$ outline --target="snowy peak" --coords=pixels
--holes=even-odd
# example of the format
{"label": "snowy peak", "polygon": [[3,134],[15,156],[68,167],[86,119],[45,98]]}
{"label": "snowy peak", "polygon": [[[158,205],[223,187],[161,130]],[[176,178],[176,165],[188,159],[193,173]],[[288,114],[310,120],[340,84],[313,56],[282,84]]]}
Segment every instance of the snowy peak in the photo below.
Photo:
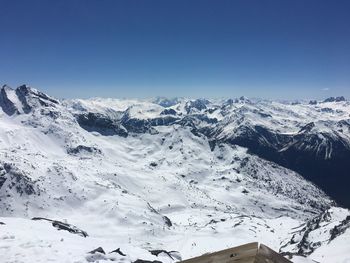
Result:
{"label": "snowy peak", "polygon": [[[187,99],[173,100],[160,99],[156,101],[110,99],[68,100],[60,102],[35,89],[24,85],[16,89],[5,86],[0,91],[0,105],[4,113],[0,115],[0,199],[1,222],[0,247],[6,247],[5,257],[17,262],[22,255],[16,248],[23,248],[23,253],[36,253],[39,263],[53,257],[59,260],[68,255],[70,261],[92,261],[99,251],[124,251],[115,261],[134,262],[139,259],[173,262],[151,254],[146,251],[179,251],[184,259],[258,240],[289,255],[309,255],[313,260],[325,248],[340,243],[345,244],[344,239],[349,238],[349,225],[348,210],[334,207],[336,203],[308,179],[322,185],[329,194],[332,186],[337,194],[343,189],[347,199],[350,144],[350,104],[346,102],[334,102],[292,105],[268,101],[249,101],[245,98],[226,100]],[[313,242],[314,235],[321,235],[326,230],[325,241]],[[86,237],[74,234],[77,230],[74,225],[89,233]],[[52,225],[58,223],[68,231],[58,231]],[[41,217],[52,220],[28,220],[33,217]],[[96,261],[110,258],[102,253]],[[128,253],[128,247],[134,248]]]}
{"label": "snowy peak", "polygon": [[153,100],[153,104],[154,103],[166,108],[169,107],[173,106],[177,104],[181,101],[179,98],[170,98],[172,99],[161,97],[157,97],[157,98]]}
{"label": "snowy peak", "polygon": [[207,105],[211,103],[208,100],[204,99],[197,99],[195,100],[191,100],[186,103],[185,108],[186,111],[188,115],[188,113],[199,112],[203,110],[207,109]]}
{"label": "snowy peak", "polygon": [[324,100],[323,102],[341,102],[346,101],[345,97],[343,96],[340,96],[336,97],[330,97]]}
{"label": "snowy peak", "polygon": [[23,85],[15,89],[12,88],[4,84],[0,91],[0,105],[4,113],[10,116],[17,114],[26,113],[30,113],[34,109],[40,107],[55,107],[59,102],[59,101],[37,90],[26,85]]}

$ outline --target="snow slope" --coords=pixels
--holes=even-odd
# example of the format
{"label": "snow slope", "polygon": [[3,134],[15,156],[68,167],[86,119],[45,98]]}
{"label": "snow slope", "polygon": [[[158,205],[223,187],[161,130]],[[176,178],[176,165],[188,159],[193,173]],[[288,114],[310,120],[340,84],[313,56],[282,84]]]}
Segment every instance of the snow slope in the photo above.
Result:
{"label": "snow slope", "polygon": [[[335,248],[339,250],[339,262],[350,256],[348,244],[349,238],[348,223],[344,223],[340,234],[327,234],[312,252],[304,250],[300,251],[290,241],[297,230],[301,237],[309,229],[301,227],[331,209],[330,227],[324,230],[328,232],[341,224],[350,211],[338,207],[322,190],[295,172],[251,153],[247,148],[227,142],[220,136],[237,134],[229,131],[246,107],[250,108],[253,103],[242,99],[235,102],[212,102],[204,100],[174,100],[175,104],[165,108],[151,101],[100,99],[65,101],[61,102],[26,86],[10,91],[18,96],[12,111],[3,112],[0,117],[0,223],[0,253],[7,262],[69,262],[118,261],[133,262],[139,259],[171,262],[179,260],[178,254],[172,257],[163,252],[156,256],[149,251],[155,250],[178,251],[183,259],[253,241],[258,241],[292,256],[297,254],[321,261],[330,258]],[[284,127],[290,121],[293,126],[293,114],[276,103],[261,102],[257,107],[262,107],[260,113],[267,111],[267,105],[281,115],[279,122],[286,132],[291,132]],[[34,217],[42,217],[69,223],[87,232],[88,236],[84,237],[64,230],[59,231],[46,220],[30,220]],[[256,117],[259,113],[251,109],[244,116],[245,121],[278,127],[272,120],[267,121]],[[297,105],[299,114],[307,115],[308,105]],[[335,104],[345,112],[349,107],[346,101]],[[106,253],[88,253],[101,246]],[[107,254],[119,247],[125,256],[115,253]],[[214,143],[210,133],[217,135]],[[223,130],[222,123],[228,123]],[[7,100],[15,100],[10,95]],[[335,121],[331,117],[326,121]]]}

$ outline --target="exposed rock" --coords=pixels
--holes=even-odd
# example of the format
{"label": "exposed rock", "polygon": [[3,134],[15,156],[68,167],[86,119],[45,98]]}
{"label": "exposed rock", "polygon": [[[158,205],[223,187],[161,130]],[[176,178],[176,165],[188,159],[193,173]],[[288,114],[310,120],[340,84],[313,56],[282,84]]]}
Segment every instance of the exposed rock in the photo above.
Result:
{"label": "exposed rock", "polygon": [[235,102],[234,101],[233,99],[228,99],[224,102],[224,106],[231,105]]}
{"label": "exposed rock", "polygon": [[317,101],[315,100],[310,100],[309,103],[309,105],[317,105]]}
{"label": "exposed rock", "polygon": [[94,113],[90,112],[90,113],[85,114],[80,114],[76,115],[77,121],[82,128],[90,132],[97,132],[101,134],[106,136],[117,135],[124,137],[128,137],[128,133],[126,129],[118,122],[110,117],[103,115],[99,113]]}
{"label": "exposed rock", "polygon": [[242,193],[247,194],[249,193],[249,191],[245,189],[244,190],[243,188]]}
{"label": "exposed rock", "polygon": [[21,196],[25,194],[27,195],[40,194],[40,190],[39,188],[33,181],[24,171],[22,171],[12,164],[8,163],[3,163],[5,164],[0,165],[0,191],[5,191],[3,192],[10,190],[15,189],[17,193],[21,195]]}
{"label": "exposed rock", "polygon": [[109,253],[109,254],[113,253],[117,253],[122,256],[126,256],[127,255],[123,253],[120,249],[121,248],[118,248],[110,252]]}
{"label": "exposed rock", "polygon": [[61,222],[56,220],[46,219],[48,218],[36,217],[35,217],[31,219],[34,220],[43,220],[51,222],[53,226],[59,230],[64,230],[69,232],[75,234],[79,235],[83,237],[87,237],[88,235],[86,232],[80,229],[73,225],[66,223]]}
{"label": "exposed rock", "polygon": [[93,254],[97,253],[97,252],[102,254],[106,254],[102,247],[99,247],[87,253]]}
{"label": "exposed rock", "polygon": [[100,154],[102,153],[101,150],[95,147],[86,146],[82,145],[78,145],[77,147],[67,149],[67,153],[70,154],[75,155],[81,153],[91,153]]}
{"label": "exposed rock", "polygon": [[309,123],[300,129],[299,132],[300,133],[306,132],[310,132],[315,126],[314,122],[310,122],[312,123]]}
{"label": "exposed rock", "polygon": [[[291,240],[282,246],[280,250],[284,255],[296,255],[307,256],[311,254],[318,248],[324,244],[327,244],[350,228],[350,216],[348,210],[346,218],[339,223],[337,223],[338,217],[342,214],[344,214],[345,209],[337,208],[333,208],[326,211],[308,221],[306,224],[300,226],[298,230],[294,231]],[[337,224],[333,227],[329,227],[335,224]]]}
{"label": "exposed rock", "polygon": [[159,165],[155,162],[152,162],[151,161],[150,166],[155,167]]}
{"label": "exposed rock", "polygon": [[[350,150],[348,141],[343,137],[338,134],[332,134],[324,132],[312,132],[314,125],[312,122],[305,126],[296,134],[285,134],[274,131],[262,126],[255,126],[243,125],[238,127],[233,135],[224,140],[233,145],[237,145],[248,148],[249,151],[263,158],[276,163],[299,173],[305,178],[313,182],[320,187],[328,190],[328,194],[343,205],[350,206],[350,200],[348,197],[348,186],[338,184],[339,180],[343,182],[349,182],[348,174],[350,169],[350,162],[345,160],[350,160]],[[332,179],[328,174],[337,174],[337,180]]]}
{"label": "exposed rock", "polygon": [[173,109],[165,109],[159,114],[164,115],[176,115],[176,111]]}
{"label": "exposed rock", "polygon": [[350,228],[350,215],[348,215],[340,224],[336,226],[332,229],[330,231],[330,236],[331,234],[329,241],[330,242],[337,237],[343,233],[349,228]]}
{"label": "exposed rock", "polygon": [[179,252],[178,251],[174,251],[158,250],[149,250],[149,252],[153,255],[157,256],[157,257],[162,254],[163,254],[167,255],[170,259],[175,260],[181,260],[181,256]]}
{"label": "exposed rock", "polygon": [[177,118],[172,116],[166,116],[159,118],[155,118],[150,120],[147,122],[145,122],[145,125],[158,126],[167,126],[173,124],[180,119]]}
{"label": "exposed rock", "polygon": [[321,108],[320,111],[322,112],[329,113],[333,113],[334,112],[333,109],[329,108]]}
{"label": "exposed rock", "polygon": [[206,109],[207,109],[207,105],[209,102],[208,100],[204,99],[195,99],[197,100],[192,100],[187,102],[185,106],[187,113],[189,113],[193,110],[191,109],[195,109],[199,111]]}
{"label": "exposed rock", "polygon": [[324,100],[324,102],[337,102],[346,101],[345,97],[344,96],[341,96],[337,97],[330,97]]}
{"label": "exposed rock", "polygon": [[45,107],[51,107],[49,106],[55,107],[58,103],[59,105],[59,101],[56,100],[41,92],[26,85],[22,85],[16,89],[16,94],[19,100],[21,101],[23,108],[22,108],[24,113],[28,113],[32,111],[34,109],[42,106]]}
{"label": "exposed rock", "polygon": [[122,125],[126,128],[128,132],[137,133],[145,133],[150,132],[151,128],[151,124],[149,120],[143,119],[141,119],[131,118],[127,112],[122,118],[121,121]]}
{"label": "exposed rock", "polygon": [[163,219],[165,223],[168,227],[171,227],[172,226],[172,222],[171,221],[167,216],[163,216]]}
{"label": "exposed rock", "polygon": [[11,116],[12,115],[19,112],[13,101],[12,102],[10,97],[9,99],[9,93],[13,93],[13,96],[15,92],[13,89],[6,85],[5,85],[1,88],[0,93],[0,105],[2,109],[6,114]]}

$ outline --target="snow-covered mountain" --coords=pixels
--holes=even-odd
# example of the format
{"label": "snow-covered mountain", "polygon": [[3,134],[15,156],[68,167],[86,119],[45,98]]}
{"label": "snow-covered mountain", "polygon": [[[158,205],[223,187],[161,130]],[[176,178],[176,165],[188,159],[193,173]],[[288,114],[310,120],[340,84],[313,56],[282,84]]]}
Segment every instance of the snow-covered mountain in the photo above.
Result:
{"label": "snow-covered mountain", "polygon": [[170,262],[253,241],[259,241],[293,258],[296,262],[306,260],[302,256],[322,262],[330,262],[334,250],[338,251],[337,262],[350,258],[349,210],[338,207],[333,199],[341,204],[350,205],[347,189],[349,184],[350,158],[350,103],[337,97],[323,102],[292,104],[267,101],[251,101],[246,98],[224,100],[188,99],[122,100],[116,99],[58,100],[25,85],[16,89],[5,86],[0,90],[0,157],[0,223],[0,252],[8,262],[73,262],[157,260],[163,262]]}

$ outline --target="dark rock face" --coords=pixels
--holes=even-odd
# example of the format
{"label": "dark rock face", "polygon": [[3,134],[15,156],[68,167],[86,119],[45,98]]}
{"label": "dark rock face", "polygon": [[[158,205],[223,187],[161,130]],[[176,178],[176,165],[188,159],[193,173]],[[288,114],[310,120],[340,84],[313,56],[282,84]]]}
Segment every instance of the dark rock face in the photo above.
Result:
{"label": "dark rock face", "polygon": [[69,232],[75,234],[79,235],[83,237],[87,237],[88,235],[86,232],[80,229],[73,225],[59,221],[40,217],[35,217],[31,219],[34,220],[43,220],[51,222],[53,227],[57,228],[59,230],[64,230]]}
{"label": "dark rock face", "polygon": [[189,113],[190,113],[192,108],[196,109],[200,111],[206,109],[207,109],[207,104],[209,104],[209,101],[204,99],[195,99],[197,100],[187,102],[185,106],[186,112]]}
{"label": "dark rock face", "polygon": [[123,253],[120,249],[121,248],[118,248],[110,252],[109,253],[109,254],[114,253],[116,253],[122,256],[126,256],[127,255]]}
{"label": "dark rock face", "polygon": [[309,103],[311,105],[317,105],[317,101],[315,100],[310,100]]}
{"label": "dark rock face", "polygon": [[43,116],[47,116],[55,120],[55,119],[59,119],[57,118],[61,117],[61,113],[60,111],[50,110],[46,108],[44,108],[40,110],[40,112]]}
{"label": "dark rock face", "polygon": [[[5,113],[8,115],[12,115],[21,112],[23,112],[27,114],[31,112],[33,109],[41,106],[46,107],[54,107],[60,102],[52,98],[41,92],[24,85],[21,86],[16,89],[15,90],[5,85],[2,88],[0,92],[0,105]],[[10,98],[9,95],[10,93],[13,93]],[[17,104],[14,102],[17,101]]]}
{"label": "dark rock face", "polygon": [[333,113],[333,110],[330,108],[321,108],[320,111],[326,113]]}
{"label": "dark rock face", "polygon": [[16,89],[16,94],[18,98],[21,102],[23,106],[23,109],[24,113],[29,113],[33,110],[32,109],[38,106],[42,106],[46,107],[53,106],[60,103],[56,100],[39,91],[34,90],[24,84]]}
{"label": "dark rock face", "polygon": [[167,126],[173,124],[177,121],[178,121],[178,118],[170,116],[166,116],[166,117],[150,119],[149,122],[150,125],[153,126]]}
{"label": "dark rock face", "polygon": [[235,102],[234,101],[233,99],[227,99],[225,103],[224,102],[224,106],[231,105]]}
{"label": "dark rock face", "polygon": [[11,88],[5,85],[5,87],[4,85],[0,91],[0,105],[3,110],[6,114],[11,116],[12,115],[19,112],[18,111],[18,110],[14,104],[8,97],[7,92],[9,89],[12,90]]}
{"label": "dark rock face", "polygon": [[90,132],[94,131],[106,136],[117,135],[124,137],[128,137],[128,133],[126,129],[116,121],[115,121],[109,117],[98,113],[90,113],[92,112],[85,114],[80,114],[76,116],[78,124],[84,129]]}
{"label": "dark rock face", "polygon": [[350,228],[350,216],[347,216],[341,223],[330,230],[331,237],[330,238],[329,242],[331,241],[342,234],[349,228]]}
{"label": "dark rock face", "polygon": [[0,192],[8,195],[10,191],[15,190],[18,194],[23,195],[31,195],[36,194],[40,195],[40,190],[30,178],[22,171],[17,168],[13,165],[9,163],[5,163],[1,166],[0,164]]}
{"label": "dark rock face", "polygon": [[159,165],[155,162],[152,162],[151,161],[150,166],[155,167]]}
{"label": "dark rock face", "polygon": [[8,178],[3,175],[5,174],[0,174],[0,190],[1,188],[7,179]]}
{"label": "dark rock face", "polygon": [[106,254],[102,247],[99,247],[87,253],[93,254],[97,253],[97,252],[102,254]]}
{"label": "dark rock face", "polygon": [[[329,210],[328,210],[315,217],[310,220],[305,224],[301,225],[302,228],[294,232],[292,237],[290,241],[289,241],[281,247],[280,251],[284,251],[284,248],[291,245],[295,246],[294,253],[286,252],[282,252],[282,254],[287,255],[296,255],[307,256],[311,254],[319,247],[324,244],[330,243],[333,239],[345,232],[350,226],[350,216],[348,216],[343,220],[332,228],[327,230],[327,226],[333,221],[332,216]],[[315,241],[313,236],[314,232],[318,233],[322,232],[323,237],[322,237],[321,241]]]}
{"label": "dark rock face", "polygon": [[67,153],[70,154],[75,155],[81,153],[89,153],[102,154],[101,150],[95,147],[91,147],[82,145],[78,145],[77,147],[67,149]]}
{"label": "dark rock face", "polygon": [[90,132],[97,132],[105,136],[118,135],[123,137],[127,137],[129,133],[151,133],[156,131],[151,126],[159,126],[170,125],[176,123],[179,119],[175,117],[171,116],[166,116],[157,118],[149,119],[144,119],[130,118],[127,113],[119,120],[114,120],[112,117],[103,115],[98,113],[90,113],[84,114],[80,114],[76,116],[77,121],[82,128]]}
{"label": "dark rock face", "polygon": [[163,219],[165,223],[168,227],[171,227],[172,226],[172,222],[171,221],[167,216],[163,216]]}
{"label": "dark rock face", "polygon": [[[42,100],[44,100],[50,102],[54,104],[59,104],[59,101],[55,99],[50,97],[44,93],[40,92],[41,91],[34,90],[26,85],[22,85],[16,89],[16,93],[17,93],[19,97],[21,95],[25,97],[29,95],[30,94]],[[43,105],[45,105],[44,103]]]}
{"label": "dark rock face", "polygon": [[[346,141],[340,136],[336,137],[332,134],[322,133],[318,134],[310,133],[315,124],[311,123],[302,128],[298,134],[294,135],[279,134],[271,131],[266,128],[258,126],[252,127],[240,127],[239,135],[228,139],[227,142],[248,148],[249,151],[263,158],[300,173],[303,177],[313,182],[317,185],[333,198],[341,205],[350,207],[350,198],[347,187],[350,183],[349,170],[350,172],[350,150]],[[338,177],[329,176],[333,174]]]}
{"label": "dark rock face", "polygon": [[85,231],[81,230],[76,227],[72,225],[68,224],[58,221],[53,221],[52,224],[55,227],[59,230],[64,230],[74,234],[77,234],[83,237],[87,237],[88,235]]}
{"label": "dark rock face", "polygon": [[300,129],[299,132],[300,133],[310,132],[315,126],[314,122],[310,122],[312,123],[309,123]]}
{"label": "dark rock face", "polygon": [[127,129],[127,131],[134,133],[146,133],[150,131],[151,129],[151,125],[150,121],[144,119],[128,118],[128,116],[124,116],[121,121],[122,125]]}
{"label": "dark rock face", "polygon": [[167,255],[170,259],[175,260],[181,260],[181,257],[179,252],[178,251],[174,251],[158,250],[150,250],[149,252],[153,255],[157,256],[157,257],[162,254]]}
{"label": "dark rock face", "polygon": [[346,101],[345,97],[344,96],[341,96],[337,97],[330,97],[324,100],[324,102],[337,102]]}
{"label": "dark rock face", "polygon": [[176,115],[176,111],[173,109],[165,109],[159,114],[164,115]]}

